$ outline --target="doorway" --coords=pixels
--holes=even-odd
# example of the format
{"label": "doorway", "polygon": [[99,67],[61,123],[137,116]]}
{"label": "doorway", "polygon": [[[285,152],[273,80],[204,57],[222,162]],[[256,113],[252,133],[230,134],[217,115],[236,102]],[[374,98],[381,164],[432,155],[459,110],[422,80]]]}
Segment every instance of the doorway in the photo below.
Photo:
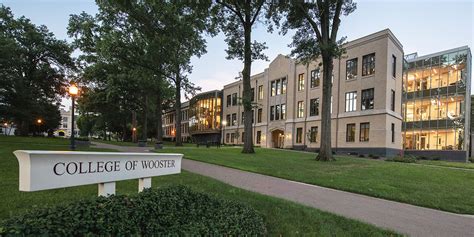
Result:
{"label": "doorway", "polygon": [[284,132],[281,130],[277,129],[277,130],[272,131],[272,147],[275,148],[284,148]]}

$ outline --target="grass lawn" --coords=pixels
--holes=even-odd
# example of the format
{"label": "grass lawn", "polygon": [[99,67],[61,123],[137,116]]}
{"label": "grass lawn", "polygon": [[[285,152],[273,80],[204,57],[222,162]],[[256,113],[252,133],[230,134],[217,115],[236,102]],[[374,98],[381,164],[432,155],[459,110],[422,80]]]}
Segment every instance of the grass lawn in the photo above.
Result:
{"label": "grass lawn", "polygon": [[[111,141],[98,139],[93,139],[92,141],[109,144],[121,146],[138,146],[138,144],[137,143],[127,142],[118,141],[112,140]],[[174,147],[174,142],[164,141],[163,144],[166,147]],[[194,147],[197,145],[190,143],[183,143],[183,146],[186,147]],[[150,146],[154,147],[155,143],[155,141],[148,141],[146,146]]]}
{"label": "grass lawn", "polygon": [[[381,229],[368,224],[338,216],[291,202],[239,189],[210,178],[183,171],[181,174],[153,178],[152,185],[156,187],[179,184],[186,185],[196,190],[243,203],[252,206],[263,215],[269,232],[269,236],[308,234],[313,236],[397,236],[396,233]],[[80,199],[93,197],[97,195],[97,185],[91,185],[27,193],[18,191],[18,164],[12,152],[19,149],[68,150],[68,140],[37,138],[10,138],[0,137],[0,187],[2,191],[0,195],[0,220],[23,212],[28,209],[49,205],[74,201]],[[132,194],[137,192],[138,180],[117,182],[117,194]],[[99,150],[91,148],[85,150]]]}
{"label": "grass lawn", "polygon": [[465,163],[457,162],[443,161],[425,160],[419,160],[417,163],[421,164],[432,165],[448,167],[457,168],[470,169],[474,169],[474,163]]}
{"label": "grass lawn", "polygon": [[416,165],[403,163],[338,156],[336,162],[318,162],[314,160],[315,154],[283,150],[256,148],[256,154],[245,155],[241,154],[241,148],[205,148],[173,149],[169,148],[158,152],[184,153],[186,158],[268,175],[296,181],[353,192],[386,199],[458,213],[474,214],[474,170],[459,170],[442,167]]}

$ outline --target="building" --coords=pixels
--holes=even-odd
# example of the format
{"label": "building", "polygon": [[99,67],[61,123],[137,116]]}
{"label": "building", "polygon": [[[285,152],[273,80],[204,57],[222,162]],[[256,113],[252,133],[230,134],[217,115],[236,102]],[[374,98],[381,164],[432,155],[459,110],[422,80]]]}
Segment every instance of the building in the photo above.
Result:
{"label": "building", "polygon": [[[166,140],[174,141],[175,137],[176,130],[175,125],[175,109],[173,108],[168,110],[163,113],[162,125],[163,129],[163,138]],[[185,102],[181,104],[181,138],[183,142],[187,142],[190,141],[189,128],[189,102]]]}
{"label": "building", "polygon": [[471,103],[470,99],[471,77],[471,54],[470,49],[466,46],[419,57],[417,54],[407,55],[403,80],[403,113],[404,117],[403,130],[403,145],[407,154],[413,154],[423,156],[437,156],[441,159],[447,157],[451,159],[463,161],[467,159],[470,145],[470,110]]}
{"label": "building", "polygon": [[[463,47],[420,57],[415,54],[404,56],[402,45],[388,28],[349,42],[344,45],[346,52],[342,57],[334,60],[331,103],[332,130],[331,143],[334,151],[347,154],[390,156],[400,155],[404,153],[432,156],[434,152],[450,159],[465,160],[470,146],[470,101],[471,55],[468,47]],[[305,65],[287,56],[278,55],[263,72],[251,76],[252,100],[254,104],[252,137],[256,146],[276,148],[297,149],[315,151],[319,150],[321,138],[320,134],[323,72],[318,60]],[[191,100],[189,124],[190,128],[189,135],[200,140],[214,141],[219,138],[223,144],[243,144],[244,132],[243,107],[240,102],[243,89],[242,80],[224,86],[223,91],[213,91],[201,94]],[[196,102],[209,95],[210,99],[205,105]],[[208,132],[215,134],[211,137],[200,135]]]}
{"label": "building", "polygon": [[[59,127],[55,130],[54,135],[60,137],[65,137],[67,138],[71,136],[72,128],[72,117],[71,108],[67,111],[61,108],[60,110],[61,120]],[[77,137],[80,131],[77,125],[77,118],[76,116],[75,123],[75,128],[74,132]]]}
{"label": "building", "polygon": [[[334,150],[341,153],[352,153],[391,156],[401,153],[401,129],[402,125],[401,108],[403,53],[403,47],[390,30],[386,29],[350,42],[344,45],[346,53],[342,58],[334,60],[332,95],[332,145]],[[301,64],[286,56],[278,55],[264,72],[252,76],[251,84],[255,100],[253,137],[256,145],[264,147],[315,150],[319,149],[321,137],[319,132],[321,116],[322,86],[322,78],[323,72],[319,61],[315,61],[308,65]],[[243,107],[236,102],[242,95],[242,81],[238,81],[225,86],[223,91],[225,102],[223,113],[227,122],[224,138],[226,144],[241,144],[243,136]]]}

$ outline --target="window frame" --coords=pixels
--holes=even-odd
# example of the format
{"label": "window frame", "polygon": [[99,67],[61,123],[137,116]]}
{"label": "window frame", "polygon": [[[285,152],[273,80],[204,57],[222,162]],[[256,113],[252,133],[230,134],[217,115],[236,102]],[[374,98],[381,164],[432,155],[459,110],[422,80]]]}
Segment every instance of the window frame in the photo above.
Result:
{"label": "window frame", "polygon": [[370,138],[370,123],[368,122],[363,122],[365,123],[360,123],[359,137],[359,141],[362,142],[369,142]]}
{"label": "window frame", "polygon": [[310,140],[309,138],[310,143],[317,143],[318,130],[318,126],[314,126],[310,127]]}
{"label": "window frame", "polygon": [[[358,59],[357,57],[346,61],[346,80],[356,80],[358,75]],[[351,76],[353,77],[349,78],[350,74]],[[350,72],[352,73],[349,74],[349,72]],[[354,72],[355,70],[355,74]]]}
{"label": "window frame", "polygon": [[319,97],[311,99],[310,100],[310,115],[308,116],[319,116]]}
{"label": "window frame", "polygon": [[[357,91],[351,91],[345,93],[345,112],[352,112],[357,111]],[[353,95],[352,97],[350,96]]]}
{"label": "window frame", "polygon": [[303,128],[301,127],[297,128],[296,129],[296,139],[295,143],[301,144],[303,140]]}
{"label": "window frame", "polygon": [[297,118],[303,118],[304,116],[304,101],[298,101],[297,104]]}
{"label": "window frame", "polygon": [[310,72],[311,78],[310,82],[310,86],[311,88],[315,88],[320,86],[320,69],[318,68],[319,69],[315,69]]}
{"label": "window frame", "polygon": [[376,57],[375,52],[373,53],[362,56],[362,76],[367,76],[374,75],[375,73],[375,67]]}
{"label": "window frame", "polygon": [[304,83],[304,73],[300,73],[299,75],[298,73],[298,77],[297,81],[298,85],[297,87],[298,91],[304,91],[305,88],[303,87],[305,86]]}
{"label": "window frame", "polygon": [[[346,142],[355,142],[355,136],[356,124],[354,123],[348,123],[350,124],[346,124]],[[349,130],[349,126],[350,127],[352,128],[350,132]]]}
{"label": "window frame", "polygon": [[[361,91],[361,111],[374,109],[375,99],[374,101],[375,93],[374,88],[369,88]],[[371,102],[373,103],[370,103]],[[367,107],[364,107],[365,106]]]}

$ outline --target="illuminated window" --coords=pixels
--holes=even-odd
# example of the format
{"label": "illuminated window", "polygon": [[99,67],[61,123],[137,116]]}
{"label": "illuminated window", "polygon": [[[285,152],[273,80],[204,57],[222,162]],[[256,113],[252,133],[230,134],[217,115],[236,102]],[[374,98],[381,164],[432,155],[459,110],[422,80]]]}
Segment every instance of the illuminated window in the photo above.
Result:
{"label": "illuminated window", "polygon": [[318,69],[314,70],[312,70],[311,73],[311,80],[310,84],[311,88],[318,87],[320,84],[320,70]]}
{"label": "illuminated window", "polygon": [[257,123],[261,123],[262,121],[262,110],[260,107],[257,112]]}
{"label": "illuminated window", "polygon": [[276,94],[276,83],[277,82],[273,81],[271,83],[271,96],[275,96]]}
{"label": "illuminated window", "polygon": [[281,118],[282,120],[286,119],[286,104],[282,104],[281,107]]}
{"label": "illuminated window", "polygon": [[297,108],[298,109],[297,112],[297,118],[301,118],[304,117],[304,101],[298,101]]}
{"label": "illuminated window", "polygon": [[286,92],[287,86],[287,82],[286,78],[282,78],[282,85],[281,94],[285,94]]}
{"label": "illuminated window", "polygon": [[258,99],[261,100],[262,100],[264,95],[263,92],[263,85],[260,85],[258,88]]}
{"label": "illuminated window", "polygon": [[363,142],[369,141],[369,137],[370,123],[361,123],[360,126],[360,141]]}
{"label": "illuminated window", "polygon": [[300,91],[304,90],[304,74],[302,73],[303,74],[299,74],[298,77],[298,91]]}
{"label": "illuminated window", "polygon": [[346,131],[346,142],[354,142],[355,140],[355,124],[347,124]]}
{"label": "illuminated window", "polygon": [[347,112],[356,111],[357,97],[357,92],[355,91],[353,92],[347,92],[345,95],[345,111]]}

